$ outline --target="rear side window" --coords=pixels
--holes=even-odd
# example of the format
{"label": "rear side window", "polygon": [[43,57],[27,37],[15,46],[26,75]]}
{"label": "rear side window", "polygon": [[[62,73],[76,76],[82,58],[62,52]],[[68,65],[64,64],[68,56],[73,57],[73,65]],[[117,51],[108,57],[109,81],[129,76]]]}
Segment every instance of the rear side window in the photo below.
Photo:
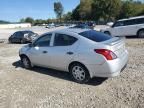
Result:
{"label": "rear side window", "polygon": [[138,18],[140,19],[136,19],[136,23],[139,24],[144,24],[144,18]]}
{"label": "rear side window", "polygon": [[60,34],[56,33],[55,35],[54,46],[68,46],[74,44],[77,40],[77,38],[64,34]]}
{"label": "rear side window", "polygon": [[103,33],[95,31],[96,30],[89,30],[91,31],[87,31],[79,33],[79,35],[80,35],[89,39],[96,42],[101,42],[111,39],[112,37]]}
{"label": "rear side window", "polygon": [[130,25],[135,25],[136,23],[135,19],[131,20],[128,20],[124,21],[125,25],[124,23],[125,26]]}

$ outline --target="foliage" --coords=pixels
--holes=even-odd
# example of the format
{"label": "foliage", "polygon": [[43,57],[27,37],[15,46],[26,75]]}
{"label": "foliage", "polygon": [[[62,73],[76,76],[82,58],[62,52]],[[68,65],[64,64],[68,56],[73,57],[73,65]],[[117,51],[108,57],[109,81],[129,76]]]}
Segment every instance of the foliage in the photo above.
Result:
{"label": "foliage", "polygon": [[0,24],[9,24],[11,22],[0,20]]}
{"label": "foliage", "polygon": [[121,5],[121,1],[119,0],[92,0],[94,1],[92,5],[92,11],[93,9],[92,13],[93,17],[95,20],[100,20],[98,19],[103,18],[105,20],[114,19],[112,18],[116,17],[120,10]]}
{"label": "foliage", "polygon": [[144,9],[138,14],[139,15],[144,15]]}
{"label": "foliage", "polygon": [[31,23],[33,26],[34,22],[34,19],[30,17],[28,17],[25,19],[20,20],[27,23]]}
{"label": "foliage", "polygon": [[103,20],[107,22],[108,21],[113,21],[117,19],[132,17],[133,16],[144,15],[143,13],[144,9],[144,4],[139,1],[127,0],[81,0],[80,5],[79,5],[73,10],[72,15],[73,20],[91,20],[98,21],[103,19]]}
{"label": "foliage", "polygon": [[68,13],[63,15],[63,20],[68,21],[72,20],[72,12],[68,12]]}
{"label": "foliage", "polygon": [[92,6],[93,0],[81,0],[80,6],[79,9],[79,14],[81,19],[83,20],[87,20],[91,19]]}
{"label": "foliage", "polygon": [[66,22],[73,21],[90,21],[103,22],[114,21],[118,19],[128,18],[129,17],[141,15],[144,15],[144,5],[143,3],[139,1],[127,0],[81,0],[80,4],[71,12],[69,12],[63,15],[64,9],[61,3],[62,2],[55,2],[54,5],[54,10],[58,19],[49,19],[45,20],[39,19],[34,20],[34,19],[30,17],[24,18],[26,19],[21,19],[20,22],[28,22],[34,25],[46,24],[51,23],[59,23],[59,20],[63,22],[66,21]]}
{"label": "foliage", "polygon": [[62,6],[61,2],[54,2],[54,12],[55,12],[58,19],[61,19],[64,11],[63,4]]}
{"label": "foliage", "polygon": [[72,19],[74,20],[78,20],[76,21],[80,20],[80,11],[79,13],[80,9],[80,5],[79,5],[73,10],[72,15]]}

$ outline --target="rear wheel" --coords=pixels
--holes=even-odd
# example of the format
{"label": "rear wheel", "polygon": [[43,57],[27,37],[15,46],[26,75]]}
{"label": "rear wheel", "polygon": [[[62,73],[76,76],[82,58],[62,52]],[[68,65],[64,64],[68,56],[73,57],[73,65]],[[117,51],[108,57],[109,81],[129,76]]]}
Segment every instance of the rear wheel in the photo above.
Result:
{"label": "rear wheel", "polygon": [[138,37],[140,38],[144,38],[144,29],[140,30],[138,33]]}
{"label": "rear wheel", "polygon": [[73,80],[79,83],[85,83],[89,81],[90,77],[88,70],[87,71],[86,67],[79,63],[74,63],[76,64],[73,64],[70,68],[71,75]]}
{"label": "rear wheel", "polygon": [[21,39],[20,43],[23,44],[25,43],[25,40],[23,39]]}
{"label": "rear wheel", "polygon": [[24,68],[29,69],[31,69],[32,68],[30,60],[27,58],[29,57],[23,56],[22,55],[21,60],[22,64]]}

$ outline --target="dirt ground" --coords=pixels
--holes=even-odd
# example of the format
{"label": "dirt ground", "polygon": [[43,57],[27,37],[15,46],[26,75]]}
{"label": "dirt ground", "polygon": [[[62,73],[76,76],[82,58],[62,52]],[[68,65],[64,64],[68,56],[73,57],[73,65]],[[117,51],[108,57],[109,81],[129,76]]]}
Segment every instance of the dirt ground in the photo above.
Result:
{"label": "dirt ground", "polygon": [[15,44],[0,43],[0,108],[144,108],[144,39],[128,38],[130,39],[126,39],[126,46],[129,52],[129,60],[127,68],[122,72],[120,76],[112,78],[106,80],[101,78],[95,78],[91,80],[88,84],[78,84],[72,81],[71,81],[70,77],[68,73],[37,67],[32,70],[27,70],[23,69],[19,60],[18,52],[20,47],[23,45]]}

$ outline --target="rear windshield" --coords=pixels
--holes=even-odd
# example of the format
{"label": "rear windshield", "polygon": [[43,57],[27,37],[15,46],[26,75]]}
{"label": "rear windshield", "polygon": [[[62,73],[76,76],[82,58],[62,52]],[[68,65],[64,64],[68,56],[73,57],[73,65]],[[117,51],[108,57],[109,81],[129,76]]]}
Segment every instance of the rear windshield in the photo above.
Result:
{"label": "rear windshield", "polygon": [[35,34],[31,31],[25,31],[22,33],[27,34]]}
{"label": "rear windshield", "polygon": [[79,33],[79,35],[80,35],[89,39],[96,42],[102,42],[108,40],[112,38],[113,37],[106,34],[99,32],[98,32],[94,30],[90,30],[88,31],[87,31]]}

